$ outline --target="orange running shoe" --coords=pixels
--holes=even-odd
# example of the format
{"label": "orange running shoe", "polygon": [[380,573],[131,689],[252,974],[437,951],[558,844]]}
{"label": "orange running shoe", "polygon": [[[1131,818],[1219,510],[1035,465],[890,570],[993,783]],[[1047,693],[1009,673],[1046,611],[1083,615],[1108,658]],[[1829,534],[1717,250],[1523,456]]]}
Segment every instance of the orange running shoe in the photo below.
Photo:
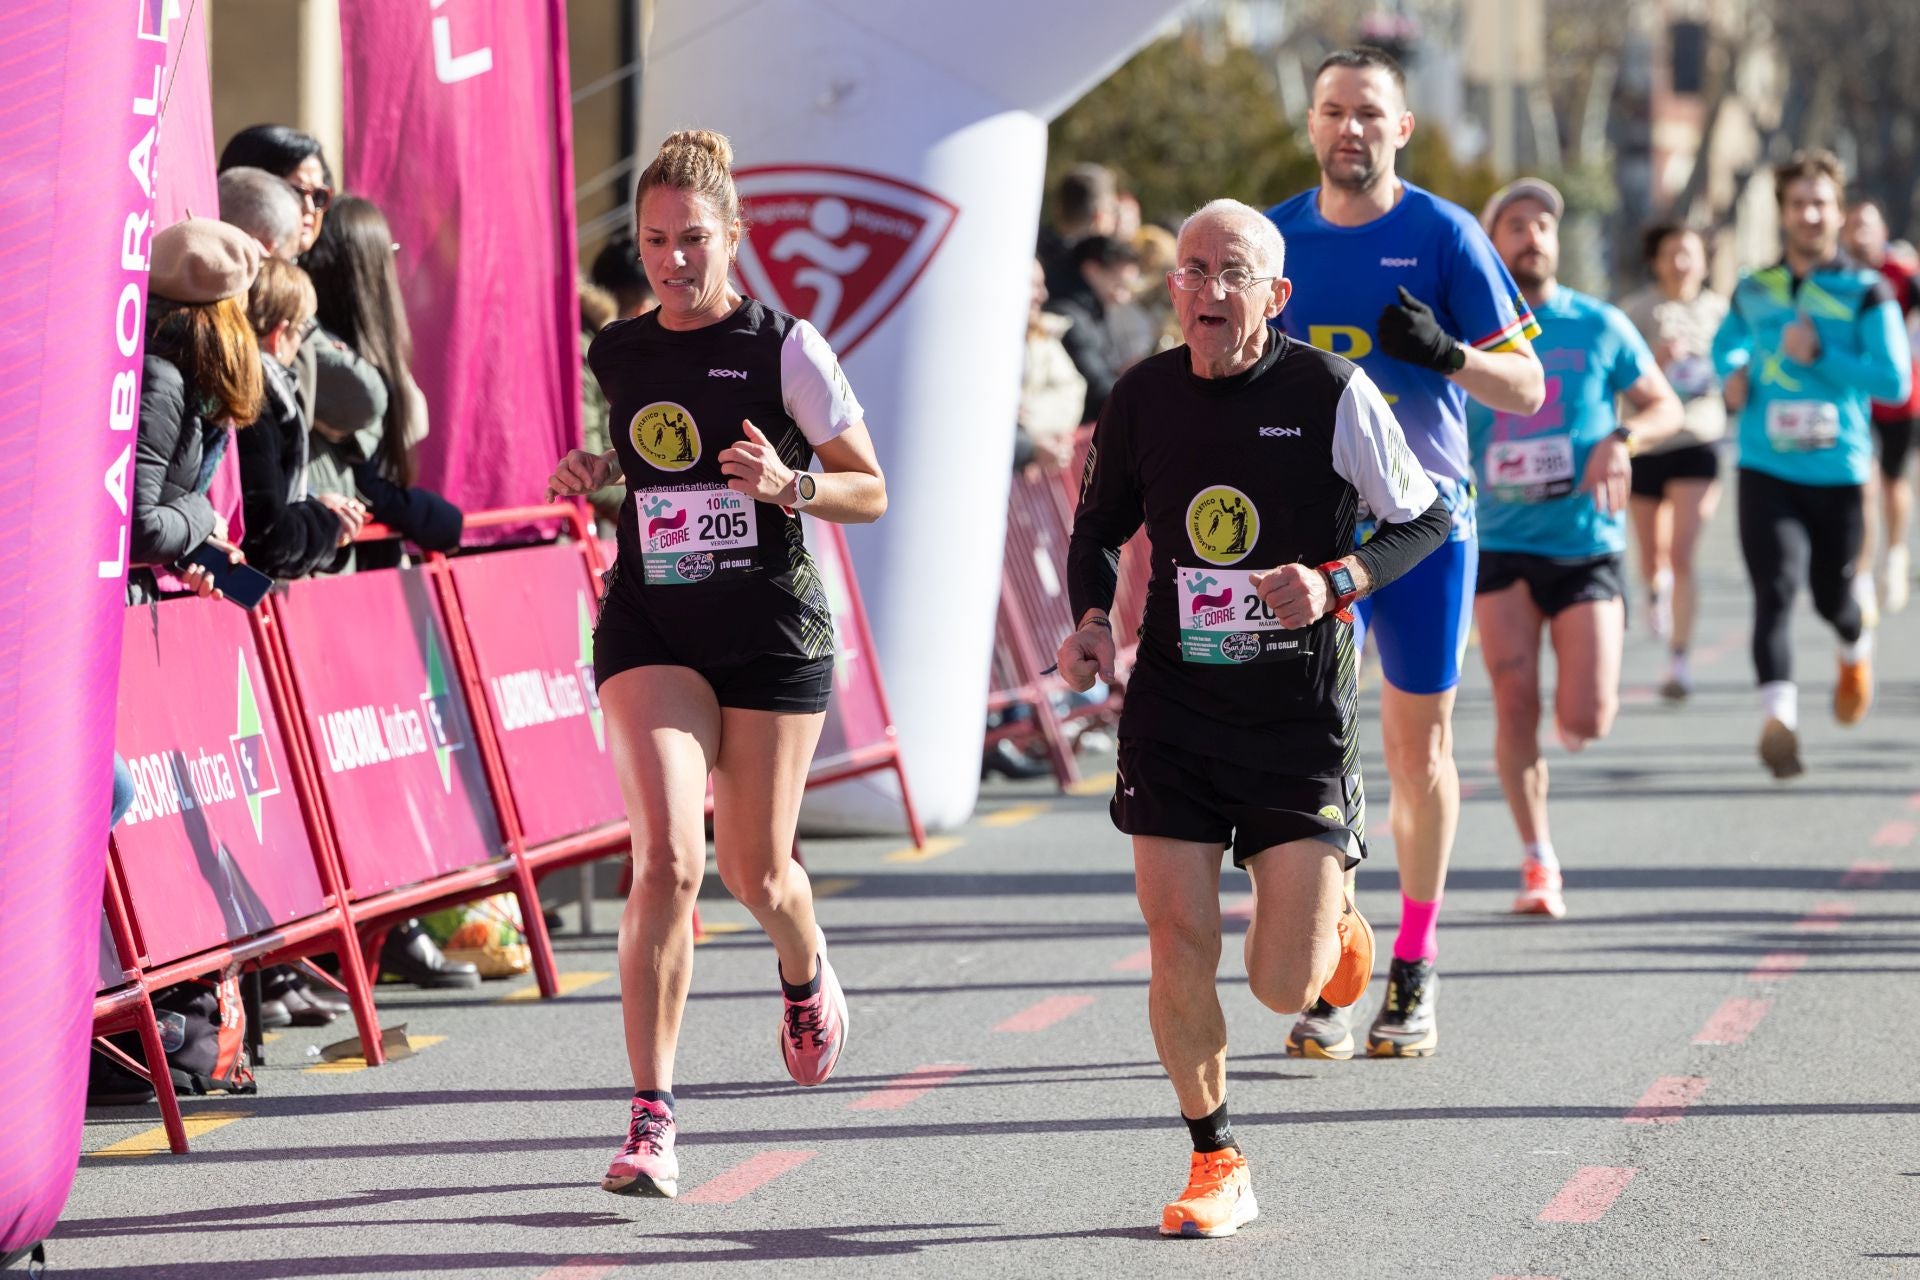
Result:
{"label": "orange running shoe", "polygon": [[1838,678],[1833,699],[1833,710],[1836,721],[1843,726],[1856,725],[1865,715],[1871,704],[1873,695],[1871,661],[1867,656],[1855,662],[1840,661]]}
{"label": "orange running shoe", "polygon": [[1213,1152],[1191,1154],[1189,1181],[1180,1198],[1164,1207],[1161,1228],[1162,1235],[1190,1237],[1219,1237],[1231,1235],[1258,1216],[1258,1206],[1251,1188],[1249,1165],[1237,1147]]}
{"label": "orange running shoe", "polygon": [[1333,973],[1320,991],[1320,999],[1336,1007],[1349,1007],[1363,996],[1370,980],[1374,957],[1374,937],[1371,927],[1348,897],[1336,926],[1341,948],[1339,960]]}
{"label": "orange running shoe", "polygon": [[1562,874],[1557,870],[1550,870],[1530,858],[1523,861],[1522,870],[1523,886],[1512,906],[1512,913],[1518,915],[1544,915],[1556,919],[1565,917],[1566,909],[1562,889]]}

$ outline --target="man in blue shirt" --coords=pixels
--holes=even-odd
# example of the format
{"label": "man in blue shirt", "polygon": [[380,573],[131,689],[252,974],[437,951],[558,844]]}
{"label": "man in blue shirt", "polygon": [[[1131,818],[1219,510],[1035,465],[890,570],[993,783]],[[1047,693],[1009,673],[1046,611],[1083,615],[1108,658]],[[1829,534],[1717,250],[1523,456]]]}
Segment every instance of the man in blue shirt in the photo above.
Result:
{"label": "man in blue shirt", "polygon": [[[1549,183],[1528,177],[1495,193],[1483,210],[1482,222],[1542,328],[1535,347],[1546,374],[1546,403],[1532,415],[1497,413],[1476,404],[1468,406],[1469,441],[1478,480],[1479,567],[1475,615],[1496,709],[1496,767],[1523,846],[1522,883],[1515,914],[1565,915],[1561,876],[1547,824],[1548,769],[1539,747],[1541,637],[1546,630],[1555,655],[1554,723],[1562,745],[1573,751],[1608,732],[1617,709],[1625,618],[1622,559],[1633,447],[1669,436],[1683,425],[1684,410],[1636,328],[1619,309],[1557,283],[1562,197]],[[1631,413],[1616,417],[1615,398],[1624,399]]]}
{"label": "man in blue shirt", "polygon": [[[1390,822],[1400,874],[1402,910],[1383,1006],[1368,1035],[1369,1052],[1377,1056],[1428,1056],[1437,1042],[1433,1008],[1434,930],[1459,811],[1459,781],[1452,754],[1451,715],[1468,631],[1476,560],[1471,470],[1463,418],[1468,396],[1502,412],[1533,413],[1543,403],[1543,375],[1527,341],[1538,331],[1526,304],[1471,214],[1395,176],[1395,155],[1410,142],[1414,125],[1399,65],[1378,49],[1336,51],[1317,69],[1307,128],[1321,169],[1321,185],[1267,211],[1289,243],[1293,299],[1278,321],[1288,335],[1356,361],[1387,397],[1410,445],[1454,516],[1450,539],[1402,578],[1358,605],[1360,621],[1374,632],[1385,676],[1381,716],[1384,755],[1391,783]],[[1346,1011],[1320,1001],[1305,1012],[1288,1037],[1287,1051],[1297,1056],[1349,1058],[1355,1046]]]}
{"label": "man in blue shirt", "polygon": [[1838,253],[1844,170],[1831,152],[1799,152],[1774,172],[1785,250],[1783,262],[1742,277],[1712,348],[1730,408],[1738,413],[1740,542],[1756,598],[1752,650],[1762,701],[1761,760],[1777,779],[1803,773],[1797,738],[1797,689],[1791,678],[1790,618],[1800,578],[1807,578],[1816,609],[1840,638],[1839,668],[1832,709],[1839,724],[1852,725],[1864,716],[1872,698],[1870,640],[1853,582],[1865,531],[1862,498],[1873,464],[1869,401],[1904,402],[1910,387],[1910,349],[1900,307],[1883,277]]}

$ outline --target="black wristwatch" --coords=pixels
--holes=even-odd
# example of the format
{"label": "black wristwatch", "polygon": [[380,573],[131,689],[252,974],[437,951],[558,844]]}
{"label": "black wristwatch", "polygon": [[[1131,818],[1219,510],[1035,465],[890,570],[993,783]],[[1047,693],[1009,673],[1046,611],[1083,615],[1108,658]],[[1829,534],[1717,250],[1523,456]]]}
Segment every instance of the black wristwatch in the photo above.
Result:
{"label": "black wristwatch", "polygon": [[1467,350],[1466,345],[1456,339],[1447,360],[1447,366],[1444,374],[1449,377],[1463,370],[1467,360]]}

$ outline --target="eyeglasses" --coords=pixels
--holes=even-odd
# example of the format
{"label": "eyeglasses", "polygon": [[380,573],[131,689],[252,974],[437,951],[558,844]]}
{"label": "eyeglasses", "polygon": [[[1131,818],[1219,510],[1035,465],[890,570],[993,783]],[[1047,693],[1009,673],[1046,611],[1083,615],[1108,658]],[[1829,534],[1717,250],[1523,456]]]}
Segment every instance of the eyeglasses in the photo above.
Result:
{"label": "eyeglasses", "polygon": [[288,182],[288,186],[317,212],[325,211],[329,206],[334,194],[332,190],[324,186],[304,187],[296,183]]}
{"label": "eyeglasses", "polygon": [[1256,283],[1276,279],[1272,276],[1257,276],[1244,268],[1232,267],[1211,275],[1195,267],[1183,267],[1167,273],[1169,279],[1174,288],[1191,292],[1201,290],[1208,281],[1217,280],[1225,293],[1232,294],[1243,292]]}

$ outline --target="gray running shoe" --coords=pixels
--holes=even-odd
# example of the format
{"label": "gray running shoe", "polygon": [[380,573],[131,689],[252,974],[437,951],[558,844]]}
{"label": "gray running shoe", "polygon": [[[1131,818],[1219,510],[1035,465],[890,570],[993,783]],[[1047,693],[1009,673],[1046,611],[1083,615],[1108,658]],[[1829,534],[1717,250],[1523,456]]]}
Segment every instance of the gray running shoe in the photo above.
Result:
{"label": "gray running shoe", "polygon": [[1777,718],[1769,717],[1764,724],[1758,746],[1759,757],[1777,780],[1784,780],[1799,776],[1805,771],[1799,755],[1797,733]]}
{"label": "gray running shoe", "polygon": [[1431,960],[1406,961],[1394,956],[1389,967],[1383,1005],[1372,1025],[1368,1039],[1368,1054],[1374,1057],[1425,1057],[1433,1055],[1437,1047],[1436,991],[1438,978]]}
{"label": "gray running shoe", "polygon": [[1338,1007],[1320,999],[1303,1011],[1289,1033],[1285,1045],[1287,1056],[1336,1060],[1348,1060],[1354,1055],[1355,1041],[1352,1029],[1353,1010],[1349,1007]]}

